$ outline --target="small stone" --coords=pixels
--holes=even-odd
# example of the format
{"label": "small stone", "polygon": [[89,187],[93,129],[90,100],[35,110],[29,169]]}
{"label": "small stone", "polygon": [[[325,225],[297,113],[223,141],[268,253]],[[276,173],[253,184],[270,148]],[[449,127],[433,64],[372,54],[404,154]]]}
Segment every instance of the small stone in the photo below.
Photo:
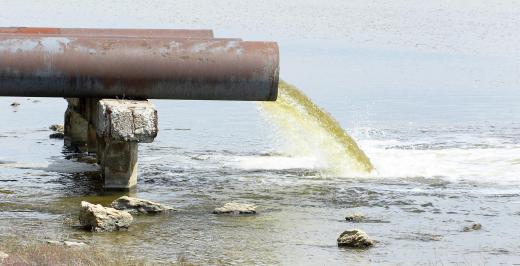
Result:
{"label": "small stone", "polygon": [[253,204],[245,204],[237,203],[231,202],[233,203],[227,203],[222,207],[217,208],[212,212],[215,214],[232,214],[236,215],[243,214],[256,214],[256,206]]}
{"label": "small stone", "polygon": [[137,213],[150,214],[154,214],[169,211],[174,211],[174,208],[158,203],[147,200],[136,198],[126,196],[122,196],[111,203],[111,207],[118,210],[122,210],[137,214]]}
{"label": "small stone", "polygon": [[467,232],[479,230],[482,228],[482,225],[478,223],[473,223],[472,225],[464,227],[463,230],[465,232]]}
{"label": "small stone", "polygon": [[125,211],[122,211],[111,208],[105,207],[99,204],[95,205],[82,200],[81,204],[81,208],[79,218],[80,224],[86,228],[92,231],[98,232],[111,231],[118,231],[127,230],[133,220],[133,218],[131,214]]}
{"label": "small stone", "polygon": [[365,218],[363,214],[359,213],[351,213],[345,217],[346,221],[353,222],[362,222]]}
{"label": "small stone", "polygon": [[0,263],[1,263],[5,260],[9,258],[9,255],[8,254],[1,251],[0,252]]}
{"label": "small stone", "polygon": [[49,125],[49,129],[55,132],[62,133],[64,132],[64,126],[60,124],[54,124],[50,126]]}
{"label": "small stone", "polygon": [[54,139],[63,139],[64,137],[64,133],[58,132],[60,133],[53,133],[49,135],[49,138]]}
{"label": "small stone", "polygon": [[15,107],[20,105],[20,103],[16,102],[14,102],[10,104],[10,106]]}
{"label": "small stone", "polygon": [[64,241],[63,244],[68,247],[84,247],[88,246],[88,245],[82,242],[66,241]]}
{"label": "small stone", "polygon": [[350,230],[347,230],[342,233],[337,240],[337,245],[340,247],[363,248],[368,248],[374,245],[375,241],[370,239],[368,235],[363,231],[358,229],[354,229]]}

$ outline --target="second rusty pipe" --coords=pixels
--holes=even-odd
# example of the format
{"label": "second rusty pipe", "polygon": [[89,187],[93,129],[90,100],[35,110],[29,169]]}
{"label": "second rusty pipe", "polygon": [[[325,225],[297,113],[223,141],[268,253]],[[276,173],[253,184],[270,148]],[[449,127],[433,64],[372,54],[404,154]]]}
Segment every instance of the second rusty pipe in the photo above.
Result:
{"label": "second rusty pipe", "polygon": [[0,34],[13,36],[20,35],[38,36],[41,37],[45,36],[52,37],[62,36],[73,37],[112,37],[133,38],[137,37],[154,38],[163,38],[167,37],[178,38],[207,38],[205,39],[213,38],[213,31],[202,29],[198,30],[184,29],[138,29],[116,28],[59,28],[37,27],[0,27]]}

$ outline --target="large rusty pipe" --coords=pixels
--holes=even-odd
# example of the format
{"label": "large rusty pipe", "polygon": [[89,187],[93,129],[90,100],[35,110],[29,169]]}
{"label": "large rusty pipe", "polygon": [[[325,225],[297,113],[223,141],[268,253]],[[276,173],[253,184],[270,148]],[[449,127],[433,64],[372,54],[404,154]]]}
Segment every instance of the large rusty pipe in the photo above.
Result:
{"label": "large rusty pipe", "polygon": [[272,42],[244,42],[233,40],[201,39],[124,39],[81,37],[77,38],[57,37],[16,37],[0,35],[0,96],[115,98],[215,100],[275,100],[277,95],[279,64],[278,45]]}
{"label": "large rusty pipe", "polygon": [[13,36],[20,35],[36,35],[40,37],[45,36],[51,37],[54,36],[81,37],[121,37],[128,38],[137,37],[160,38],[168,37],[181,38],[213,38],[213,31],[203,29],[199,30],[179,29],[117,29],[113,28],[109,29],[105,28],[56,28],[34,27],[0,27],[0,34]]}

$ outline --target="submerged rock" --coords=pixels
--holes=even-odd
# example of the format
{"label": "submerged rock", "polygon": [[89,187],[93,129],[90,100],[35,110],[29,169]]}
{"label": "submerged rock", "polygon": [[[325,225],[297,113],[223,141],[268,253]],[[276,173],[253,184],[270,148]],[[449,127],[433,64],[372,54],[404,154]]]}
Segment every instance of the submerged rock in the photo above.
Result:
{"label": "submerged rock", "polygon": [[473,223],[473,224],[469,226],[465,226],[463,229],[464,232],[467,232],[479,230],[482,228],[482,225],[478,223]]}
{"label": "submerged rock", "polygon": [[111,207],[118,210],[123,210],[128,212],[135,213],[154,214],[169,211],[174,211],[175,209],[171,207],[158,203],[147,200],[136,198],[126,196],[122,196],[111,203]]}
{"label": "submerged rock", "polygon": [[353,222],[363,222],[361,221],[365,220],[365,216],[363,214],[359,213],[352,213],[350,214],[349,214],[345,217],[346,221]]}
{"label": "submerged rock", "polygon": [[227,203],[223,206],[215,209],[213,212],[215,214],[232,214],[236,215],[243,214],[256,214],[256,206],[253,204],[245,204],[230,202],[232,203]]}
{"label": "submerged rock", "polygon": [[8,254],[1,251],[0,252],[0,263],[1,263],[5,260],[9,258],[9,255]]}
{"label": "submerged rock", "polygon": [[364,248],[368,248],[374,245],[375,241],[370,239],[368,235],[363,231],[358,229],[350,229],[352,230],[347,230],[342,233],[337,240],[337,243],[339,247]]}
{"label": "submerged rock", "polygon": [[129,212],[117,210],[112,208],[104,207],[99,204],[95,205],[82,200],[81,204],[81,208],[79,218],[80,224],[87,229],[98,232],[109,231],[114,231],[127,230],[129,226],[132,222],[133,218]]}
{"label": "submerged rock", "polygon": [[64,137],[64,133],[53,133],[49,135],[49,138],[54,139],[63,139]]}
{"label": "submerged rock", "polygon": [[83,163],[92,164],[96,164],[97,162],[97,158],[93,156],[81,156],[77,158],[77,161]]}

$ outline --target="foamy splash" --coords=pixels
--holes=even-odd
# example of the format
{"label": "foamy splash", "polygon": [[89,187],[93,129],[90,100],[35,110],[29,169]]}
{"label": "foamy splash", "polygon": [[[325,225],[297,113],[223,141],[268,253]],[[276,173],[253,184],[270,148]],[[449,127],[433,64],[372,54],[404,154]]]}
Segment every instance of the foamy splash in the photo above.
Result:
{"label": "foamy splash", "polygon": [[286,152],[292,156],[300,158],[308,158],[302,161],[309,161],[309,158],[314,158],[312,164],[320,167],[323,173],[328,175],[343,176],[355,176],[366,175],[372,171],[373,167],[369,159],[352,138],[348,135],[334,118],[316,105],[311,100],[295,87],[281,81],[279,85],[278,101],[274,102],[264,102],[260,103],[260,108],[270,121],[276,126],[278,133],[286,138]]}

